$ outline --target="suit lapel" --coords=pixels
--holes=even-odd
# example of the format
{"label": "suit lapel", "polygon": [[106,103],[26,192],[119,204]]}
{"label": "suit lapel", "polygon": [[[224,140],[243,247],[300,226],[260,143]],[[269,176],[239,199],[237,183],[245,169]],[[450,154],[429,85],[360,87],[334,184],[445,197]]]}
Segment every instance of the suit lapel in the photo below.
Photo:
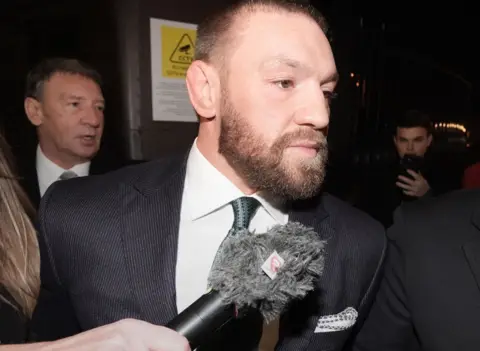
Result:
{"label": "suit lapel", "polygon": [[[312,336],[318,320],[318,315],[315,307],[318,306],[318,291],[309,295],[302,301],[296,302],[291,306],[286,314],[281,318],[280,327],[280,333],[283,337],[279,341],[275,349],[276,351],[289,350],[307,350]],[[333,229],[326,220],[329,216],[323,205],[322,196],[310,200],[294,203],[289,213],[289,222],[298,222],[308,227],[314,228],[321,238],[327,240],[333,233]]]}
{"label": "suit lapel", "polygon": [[[480,238],[477,232],[477,238],[473,239],[474,240],[468,242],[463,245],[463,250],[470,269],[475,279],[478,288],[480,289]],[[473,214],[472,218],[472,222],[476,229],[480,231],[480,209],[477,209]]]}
{"label": "suit lapel", "polygon": [[161,184],[138,184],[134,187],[126,186],[123,192],[123,203],[121,216],[124,230],[122,234],[127,269],[132,283],[132,291],[142,316],[148,321],[161,325],[165,324],[177,314],[176,303],[175,279],[180,213],[185,174],[185,162],[177,162],[176,164],[160,165],[164,169],[168,169],[168,175],[156,182]]}

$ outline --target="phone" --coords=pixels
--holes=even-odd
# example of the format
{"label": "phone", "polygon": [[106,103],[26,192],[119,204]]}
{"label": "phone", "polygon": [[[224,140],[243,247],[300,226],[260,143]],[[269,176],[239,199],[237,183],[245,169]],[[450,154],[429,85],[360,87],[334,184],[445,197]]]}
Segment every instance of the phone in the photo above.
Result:
{"label": "phone", "polygon": [[407,170],[411,170],[417,173],[421,173],[423,169],[424,163],[424,158],[420,156],[414,155],[405,155],[404,157],[400,159],[400,170],[399,174],[412,179],[414,178],[407,172]]}

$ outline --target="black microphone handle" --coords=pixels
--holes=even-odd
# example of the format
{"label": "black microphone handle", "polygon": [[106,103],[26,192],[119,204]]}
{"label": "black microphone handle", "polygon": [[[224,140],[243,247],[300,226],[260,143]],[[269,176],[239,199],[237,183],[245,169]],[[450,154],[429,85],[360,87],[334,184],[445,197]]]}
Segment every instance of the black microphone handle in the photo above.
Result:
{"label": "black microphone handle", "polygon": [[178,315],[165,326],[176,331],[185,337],[188,341],[192,350],[204,343],[207,340],[219,329],[225,324],[236,317],[236,309],[234,304],[225,305],[219,293],[213,290],[202,296]]}

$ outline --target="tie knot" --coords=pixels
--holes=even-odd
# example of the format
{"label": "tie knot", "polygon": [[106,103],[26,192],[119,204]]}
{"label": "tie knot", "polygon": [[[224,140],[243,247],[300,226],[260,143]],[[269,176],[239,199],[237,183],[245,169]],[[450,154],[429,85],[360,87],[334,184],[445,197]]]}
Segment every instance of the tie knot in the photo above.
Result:
{"label": "tie knot", "polygon": [[233,208],[234,216],[234,220],[232,228],[235,230],[248,229],[251,220],[256,211],[260,205],[259,201],[252,197],[241,197],[231,202]]}
{"label": "tie knot", "polygon": [[77,177],[79,176],[74,172],[69,170],[64,172],[63,172],[58,179],[61,180],[65,180]]}

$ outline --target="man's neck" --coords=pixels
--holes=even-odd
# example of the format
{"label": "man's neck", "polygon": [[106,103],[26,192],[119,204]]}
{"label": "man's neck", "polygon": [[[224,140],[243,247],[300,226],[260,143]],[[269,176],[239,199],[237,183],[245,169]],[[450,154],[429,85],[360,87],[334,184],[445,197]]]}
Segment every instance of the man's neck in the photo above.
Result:
{"label": "man's neck", "polygon": [[197,139],[197,145],[198,149],[205,158],[221,173],[228,179],[241,191],[246,195],[250,195],[256,192],[255,189],[250,188],[240,176],[236,172],[230,165],[226,159],[218,152],[218,145],[213,143],[207,138],[203,138],[199,135]]}
{"label": "man's neck", "polygon": [[78,162],[78,160],[73,160],[64,156],[54,152],[50,152],[49,148],[44,148],[40,142],[40,147],[41,151],[45,157],[53,163],[62,168],[66,170],[70,169],[76,165],[82,163],[84,162]]}

